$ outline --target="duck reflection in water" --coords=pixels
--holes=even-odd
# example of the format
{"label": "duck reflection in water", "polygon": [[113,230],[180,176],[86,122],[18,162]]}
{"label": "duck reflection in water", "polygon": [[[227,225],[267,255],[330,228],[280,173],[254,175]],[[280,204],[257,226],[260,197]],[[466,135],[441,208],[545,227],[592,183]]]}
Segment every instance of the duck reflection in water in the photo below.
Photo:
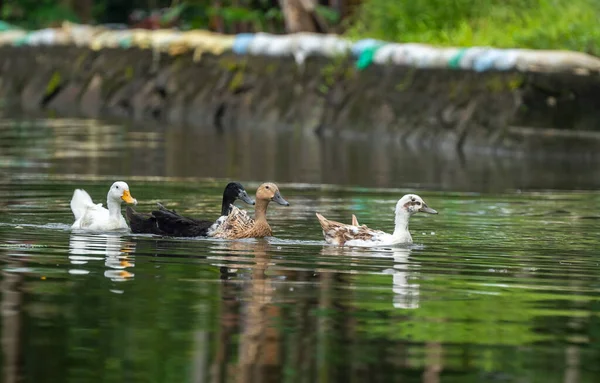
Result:
{"label": "duck reflection in water", "polygon": [[278,381],[281,376],[281,332],[276,326],[281,316],[281,307],[275,303],[275,290],[272,278],[267,277],[266,271],[270,263],[269,250],[270,245],[265,241],[259,241],[254,248],[254,255],[255,263],[252,269],[252,278],[247,287],[244,300],[246,303],[244,320],[241,324],[240,351],[238,369],[238,382],[259,381]]}
{"label": "duck reflection in water", "polygon": [[410,309],[415,309],[419,308],[419,284],[415,282],[418,276],[418,272],[414,270],[419,268],[418,264],[409,260],[411,249],[405,248],[396,248],[391,250],[394,259],[394,263],[393,267],[390,271],[393,277],[393,287],[394,297],[393,304],[395,308]]}
{"label": "duck reflection in water", "polygon": [[105,266],[109,269],[104,271],[104,276],[114,281],[125,281],[133,278],[134,274],[127,270],[134,267],[133,258],[133,254],[136,246],[134,242],[124,240],[121,235],[116,233],[98,234],[82,234],[72,233],[70,237],[69,250],[69,260],[72,265],[78,266],[69,270],[69,274],[87,274],[91,271],[82,266],[91,261],[104,261]]}
{"label": "duck reflection in water", "polygon": [[[212,252],[217,254],[215,265],[220,266],[222,275],[220,324],[218,334],[219,341],[211,369],[211,381],[227,381],[226,377],[234,368],[238,382],[278,382],[282,376],[280,355],[282,350],[280,329],[276,326],[281,316],[281,307],[276,304],[275,291],[272,277],[267,276],[266,271],[271,263],[269,252],[271,246],[265,239],[218,242]],[[233,351],[234,337],[239,333],[239,354],[237,366],[231,366],[228,359]],[[236,274],[231,273],[241,271]]]}
{"label": "duck reflection in water", "polygon": [[[380,274],[391,274],[393,299],[389,304],[400,309],[413,309],[419,307],[419,285],[413,281],[415,276],[413,262],[409,262],[411,248],[397,248],[357,249],[326,246],[320,249],[324,267],[316,267],[317,272],[300,270],[283,257],[274,256],[276,245],[263,240],[217,242],[211,250],[213,264],[221,269],[219,326],[217,346],[210,370],[210,381],[217,382],[234,380],[238,382],[280,382],[285,371],[291,369],[302,375],[311,375],[318,369],[319,359],[314,356],[320,348],[331,346],[332,334],[342,341],[351,341],[356,328],[355,307],[338,298],[347,294],[347,286],[352,284],[353,274],[360,274],[359,270],[346,268],[332,269],[332,262],[326,256],[352,257],[352,263],[368,263],[377,257],[373,265],[380,265],[385,258],[384,266],[380,268]],[[287,348],[290,344],[294,344],[293,351]],[[197,344],[198,349],[202,349],[203,345]]]}
{"label": "duck reflection in water", "polygon": [[[415,282],[419,273],[414,269],[418,269],[418,264],[409,259],[412,250],[408,247],[391,247],[369,248],[350,247],[324,246],[321,252],[321,256],[332,256],[351,257],[358,263],[367,263],[372,258],[393,258],[393,263],[392,267],[383,269],[381,273],[392,275],[392,290],[394,294],[392,305],[396,308],[407,309],[414,309],[419,308],[419,284]],[[350,269],[347,273],[354,274],[359,274],[359,271]]]}
{"label": "duck reflection in water", "polygon": [[[351,334],[354,321],[351,314],[354,309],[347,301],[335,299],[349,282],[347,273],[334,270],[308,270],[300,268],[292,261],[278,255],[279,246],[266,240],[252,240],[218,242],[211,250],[212,265],[220,267],[222,275],[219,292],[221,302],[218,315],[219,323],[210,371],[210,382],[236,381],[241,382],[281,382],[285,373],[292,371],[299,376],[310,376],[314,378],[321,362],[317,355],[321,347],[328,347],[333,337],[343,339]],[[197,341],[197,356],[207,346],[201,341]],[[203,362],[197,362],[197,366],[203,366]]]}

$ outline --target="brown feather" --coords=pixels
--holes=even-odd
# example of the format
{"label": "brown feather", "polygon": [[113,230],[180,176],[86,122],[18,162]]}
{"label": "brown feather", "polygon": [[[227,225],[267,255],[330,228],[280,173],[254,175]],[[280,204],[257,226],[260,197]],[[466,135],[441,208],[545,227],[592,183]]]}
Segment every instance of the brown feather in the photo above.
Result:
{"label": "brown feather", "polygon": [[264,183],[257,189],[256,196],[255,218],[250,217],[247,212],[232,205],[231,211],[223,223],[213,231],[212,236],[218,238],[236,239],[247,238],[259,238],[272,236],[272,230],[266,219],[266,213],[269,203],[279,191],[277,185],[270,183]]}
{"label": "brown feather", "polygon": [[[321,225],[325,239],[329,243],[336,244],[342,246],[347,242],[353,240],[361,240],[368,241],[373,239],[376,235],[385,234],[384,232],[377,230],[370,229],[365,225],[360,226],[354,225],[349,225],[327,219],[318,213],[315,213]],[[358,222],[355,216],[352,220]]]}
{"label": "brown feather", "polygon": [[232,209],[226,220],[215,230],[213,237],[220,238],[234,239],[249,238],[259,238],[273,235],[269,225],[266,221],[258,222],[253,219],[246,211],[240,209],[232,205]]}

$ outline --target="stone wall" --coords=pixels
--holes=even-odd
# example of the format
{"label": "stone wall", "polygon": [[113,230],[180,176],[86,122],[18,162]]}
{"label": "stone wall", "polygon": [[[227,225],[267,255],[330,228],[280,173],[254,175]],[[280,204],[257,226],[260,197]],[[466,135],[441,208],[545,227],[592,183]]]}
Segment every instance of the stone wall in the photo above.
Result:
{"label": "stone wall", "polygon": [[600,82],[597,75],[580,75],[569,73],[480,72],[448,69],[421,69],[392,65],[372,65],[361,71],[357,70],[353,60],[310,57],[300,66],[291,58],[205,54],[195,61],[191,53],[174,56],[137,48],[92,50],[88,48],[66,46],[28,47],[2,46],[0,50],[0,105],[19,108],[27,112],[51,112],[58,115],[100,118],[116,117],[141,121],[149,119],[170,124],[189,124],[218,129],[244,129],[257,124],[274,129],[290,128],[314,131],[323,135],[364,136],[378,135],[405,141],[408,145],[429,150],[461,150],[519,154],[594,155],[600,146]]}

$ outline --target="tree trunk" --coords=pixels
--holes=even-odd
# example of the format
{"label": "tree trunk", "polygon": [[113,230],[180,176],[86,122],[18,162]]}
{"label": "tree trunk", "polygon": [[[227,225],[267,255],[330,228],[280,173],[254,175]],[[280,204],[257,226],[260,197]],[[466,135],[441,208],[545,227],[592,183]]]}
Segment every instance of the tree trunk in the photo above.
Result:
{"label": "tree trunk", "polygon": [[317,0],[279,0],[280,5],[284,16],[286,30],[288,33],[307,32],[326,32],[326,27],[324,23],[315,12],[315,8],[317,4]]}
{"label": "tree trunk", "polygon": [[[209,22],[210,28],[211,29],[216,32],[223,33],[225,32],[225,27],[224,22],[221,16],[217,14],[210,16]],[[212,7],[214,11],[218,13],[222,8],[222,4],[220,0],[213,0],[212,3]]]}

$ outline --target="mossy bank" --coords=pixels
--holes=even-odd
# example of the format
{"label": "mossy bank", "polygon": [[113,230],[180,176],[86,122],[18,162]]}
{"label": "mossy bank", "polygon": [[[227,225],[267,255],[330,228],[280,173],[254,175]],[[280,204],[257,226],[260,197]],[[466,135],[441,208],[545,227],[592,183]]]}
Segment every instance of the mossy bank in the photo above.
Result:
{"label": "mossy bank", "polygon": [[269,129],[297,129],[321,134],[355,137],[384,137],[431,150],[457,150],[524,155],[543,155],[594,156],[600,147],[600,82],[596,74],[580,75],[573,73],[530,73],[503,71],[479,72],[455,69],[421,69],[395,65],[372,65],[361,71],[357,70],[353,59],[310,57],[300,66],[293,58],[204,54],[195,61],[191,53],[174,56],[136,48],[91,50],[79,47],[16,47],[0,46],[0,105],[37,113],[46,112],[66,116],[126,118],[139,121],[152,120],[167,124],[188,124],[217,129],[244,129],[257,124]]}

